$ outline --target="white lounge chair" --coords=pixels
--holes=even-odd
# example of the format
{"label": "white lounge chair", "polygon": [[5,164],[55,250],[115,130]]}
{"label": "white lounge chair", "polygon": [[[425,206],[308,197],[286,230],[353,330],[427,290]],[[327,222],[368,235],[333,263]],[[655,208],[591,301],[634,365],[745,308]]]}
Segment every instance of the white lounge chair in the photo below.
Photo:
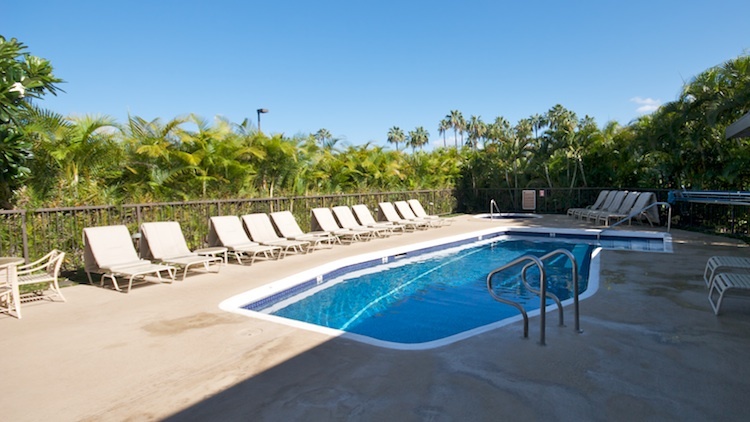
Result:
{"label": "white lounge chair", "polygon": [[608,195],[610,191],[608,190],[601,190],[596,200],[593,204],[583,208],[570,208],[566,211],[568,216],[573,216],[578,217],[581,212],[586,212],[590,210],[599,210],[601,206],[604,202]]}
{"label": "white lounge chair", "polygon": [[574,209],[573,216],[578,219],[583,219],[584,216],[591,212],[598,212],[609,208],[617,195],[619,191],[614,190],[608,191],[607,195],[598,207],[594,207],[578,209]]}
{"label": "white lounge chair", "polygon": [[[627,197],[620,209],[617,213],[606,213],[602,212],[598,217],[598,221],[602,221],[608,226],[611,220],[621,220],[631,216],[632,215],[630,223],[634,219],[641,219],[646,218],[651,224],[653,217],[650,216],[648,211],[643,212],[644,208],[650,204],[656,202],[655,194],[651,192],[631,192]],[[626,202],[631,198],[631,194],[636,194],[637,197],[633,204],[627,204]],[[658,215],[657,213],[656,220],[658,224]]]}
{"label": "white lounge chair", "polygon": [[366,240],[371,233],[370,231],[340,228],[330,208],[315,208],[311,210],[313,223],[322,231],[330,233],[339,237],[339,238],[350,242]]}
{"label": "white lounge chair", "polygon": [[84,257],[84,268],[90,283],[92,283],[91,273],[102,274],[99,284],[103,286],[105,277],[111,279],[115,290],[121,291],[117,281],[118,276],[128,277],[128,285],[127,292],[129,292],[136,277],[145,279],[146,275],[152,275],[162,282],[161,272],[167,272],[169,276],[169,282],[174,281],[176,268],[170,265],[155,264],[147,260],[139,258],[134,246],[128,229],[122,225],[110,226],[83,228]]}
{"label": "white lounge chair", "polygon": [[311,248],[315,249],[320,246],[332,247],[334,243],[341,243],[339,238],[335,235],[322,231],[304,233],[291,211],[279,211],[270,214],[271,219],[281,236],[291,240],[306,241],[311,243]]}
{"label": "white lounge chair", "polygon": [[[726,294],[730,293],[738,295],[750,296],[750,274],[724,273],[719,273],[713,280],[709,289],[708,299],[714,311],[715,315],[719,315],[722,302]],[[718,293],[718,299],[714,303],[714,296]]]}
{"label": "white lounge chair", "polygon": [[243,215],[242,218],[245,228],[253,241],[265,245],[281,247],[284,255],[293,252],[306,253],[311,245],[309,241],[290,240],[278,235],[268,215],[264,213],[256,213],[252,214]]}
{"label": "white lounge chair", "polygon": [[451,219],[443,218],[437,215],[429,215],[424,209],[421,203],[418,199],[411,199],[406,201],[412,210],[416,217],[436,222],[440,225],[449,225],[453,222]]}
{"label": "white lounge chair", "polygon": [[183,267],[183,281],[190,267],[197,265],[202,265],[206,271],[210,271],[210,265],[214,264],[217,273],[223,261],[222,257],[200,255],[190,250],[187,245],[184,235],[178,222],[150,222],[141,224],[140,230],[142,237],[140,243],[140,254],[142,258],[157,261],[161,263]]}
{"label": "white lounge chair", "polygon": [[628,192],[625,196],[619,207],[614,211],[607,211],[603,210],[599,211],[591,211],[588,215],[589,220],[595,220],[597,224],[602,223],[606,226],[608,226],[611,220],[622,219],[627,217],[640,197],[640,192]]}
{"label": "white lounge chair", "polygon": [[612,191],[615,193],[611,197],[611,199],[609,194],[601,210],[590,210],[590,211],[581,213],[580,219],[595,220],[599,214],[603,212],[616,213],[624,200],[628,193],[627,191]]}
{"label": "white lounge chair", "polygon": [[379,213],[386,221],[390,222],[404,225],[408,228],[413,230],[420,229],[425,229],[429,227],[429,223],[422,221],[415,221],[407,220],[401,217],[394,206],[392,202],[380,202],[378,205]]}
{"label": "white lounge chair", "polygon": [[359,223],[365,227],[386,229],[393,233],[399,232],[404,233],[407,229],[407,225],[387,221],[381,222],[376,221],[368,208],[365,204],[358,204],[351,207],[354,214]]}
{"label": "white lounge chair", "polygon": [[417,217],[414,213],[412,209],[406,201],[394,201],[393,204],[398,212],[404,220],[424,223],[431,227],[438,227],[441,225],[438,221],[431,219],[427,218],[423,218]]}
{"label": "white lounge chair", "polygon": [[235,257],[239,264],[243,264],[242,257],[246,257],[250,258],[250,264],[254,263],[255,259],[260,256],[266,259],[278,259],[281,254],[282,248],[278,246],[262,245],[251,240],[248,236],[243,226],[241,219],[237,216],[215,216],[210,218],[208,240],[208,245],[214,247],[222,246],[226,248],[231,256]]}
{"label": "white lounge chair", "polygon": [[710,290],[716,276],[720,273],[733,272],[737,272],[750,274],[750,258],[729,256],[713,256],[708,259],[704,272],[704,280],[707,287]]}
{"label": "white lounge chair", "polygon": [[356,219],[351,209],[347,206],[336,206],[331,209],[340,227],[345,229],[367,231],[370,238],[379,237],[383,237],[389,234],[389,230],[382,228],[374,228],[361,225]]}
{"label": "white lounge chair", "polygon": [[[59,297],[64,303],[66,300],[60,289],[58,281],[61,267],[65,257],[65,253],[57,250],[53,250],[41,258],[28,264],[17,266],[17,277],[19,286],[37,286],[34,290],[26,293],[20,298],[23,300],[33,300],[47,297],[50,298],[54,296]],[[45,292],[50,292],[50,294],[45,295]]]}

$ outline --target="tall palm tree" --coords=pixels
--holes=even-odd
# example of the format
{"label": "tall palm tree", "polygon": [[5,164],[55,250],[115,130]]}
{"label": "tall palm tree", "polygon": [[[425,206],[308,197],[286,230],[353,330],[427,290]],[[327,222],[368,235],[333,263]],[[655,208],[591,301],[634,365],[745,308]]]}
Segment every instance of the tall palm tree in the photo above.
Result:
{"label": "tall palm tree", "polygon": [[438,128],[438,133],[443,136],[444,146],[445,149],[447,147],[445,135],[447,131],[447,130],[451,128],[451,124],[449,118],[445,118],[440,121]]}
{"label": "tall palm tree", "polygon": [[463,146],[463,134],[466,127],[466,122],[461,112],[457,110],[453,110],[445,117],[450,123],[450,127],[454,129],[454,134],[455,148],[458,149],[458,132],[462,133],[461,134],[461,143]]}
{"label": "tall palm tree", "polygon": [[405,141],[406,136],[402,129],[396,126],[390,128],[387,135],[387,142],[396,144],[396,150],[399,150],[398,144]]}
{"label": "tall palm tree", "polygon": [[469,135],[468,138],[473,150],[476,151],[478,146],[478,141],[484,139],[488,129],[486,124],[481,120],[481,116],[471,116],[467,124],[467,131]]}

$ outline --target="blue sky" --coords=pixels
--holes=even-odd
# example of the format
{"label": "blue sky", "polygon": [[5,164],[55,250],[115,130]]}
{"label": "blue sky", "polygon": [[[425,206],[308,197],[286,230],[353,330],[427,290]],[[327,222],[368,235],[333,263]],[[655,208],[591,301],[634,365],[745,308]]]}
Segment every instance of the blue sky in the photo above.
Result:
{"label": "blue sky", "polygon": [[398,126],[406,132],[423,125],[434,144],[443,144],[437,130],[438,122],[454,109],[490,122],[501,115],[514,124],[520,119],[544,112],[558,103],[582,116],[592,115],[600,126],[611,119],[626,124],[655,105],[674,100],[685,82],[704,70],[750,51],[750,31],[746,23],[750,1],[635,0],[621,1],[390,1],[325,1],[135,0],[127,1],[5,1],[0,19],[0,34],[24,42],[32,54],[51,60],[66,92],[44,100],[43,106],[64,115],[109,115],[124,123],[129,115],[167,120],[193,112],[209,120],[219,115],[238,123],[248,117],[256,124],[258,107],[270,109],[261,119],[263,131],[290,136],[317,132],[322,127],[348,144],[384,144],[388,128]]}

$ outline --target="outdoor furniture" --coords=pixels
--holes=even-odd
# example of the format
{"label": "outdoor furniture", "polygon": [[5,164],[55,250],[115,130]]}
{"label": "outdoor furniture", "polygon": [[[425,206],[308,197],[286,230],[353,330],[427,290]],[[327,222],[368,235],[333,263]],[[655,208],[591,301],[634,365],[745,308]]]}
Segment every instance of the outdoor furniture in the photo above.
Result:
{"label": "outdoor furniture", "polygon": [[310,232],[307,233],[303,232],[291,211],[281,211],[271,213],[270,217],[274,225],[282,237],[292,240],[311,242],[311,248],[317,248],[318,246],[325,245],[332,247],[334,243],[341,243],[340,239],[335,235],[324,231]]}
{"label": "outdoor furniture", "polygon": [[566,215],[571,216],[579,217],[581,212],[586,212],[590,210],[598,210],[604,202],[608,195],[610,191],[608,190],[601,190],[594,204],[587,206],[584,208],[569,208]]}
{"label": "outdoor furniture", "polygon": [[[622,220],[631,216],[631,220],[637,218],[641,219],[646,218],[648,222],[652,225],[652,218],[649,212],[643,210],[649,205],[656,202],[656,198],[653,192],[631,192],[623,203],[617,213],[601,213],[597,216],[598,221],[603,221],[608,226],[611,220]],[[628,206],[627,201],[631,198],[630,194],[636,194],[637,198],[632,205]],[[658,213],[657,215],[657,224],[658,222]]]}
{"label": "outdoor furniture", "polygon": [[168,272],[170,282],[174,281],[176,268],[170,265],[155,264],[147,260],[139,258],[134,246],[128,229],[123,225],[83,228],[84,256],[84,268],[90,283],[92,283],[91,273],[102,274],[99,285],[103,286],[105,277],[111,279],[115,290],[121,291],[117,281],[118,276],[128,277],[128,284],[127,293],[131,289],[134,279],[138,277],[144,279],[148,275],[154,275],[161,283],[162,279],[161,272]]}
{"label": "outdoor furniture", "polygon": [[[57,250],[53,250],[43,257],[31,263],[18,266],[17,271],[18,286],[38,286],[33,290],[26,293],[21,297],[21,300],[32,300],[46,297],[50,298],[55,296],[60,298],[63,302],[67,301],[60,290],[58,281],[61,267],[65,257],[65,253]],[[45,296],[45,292],[51,293]]]}
{"label": "outdoor furniture", "polygon": [[429,215],[424,209],[421,203],[418,199],[411,199],[406,201],[412,210],[416,217],[436,222],[440,225],[450,225],[453,221],[450,219],[443,218],[437,215]]}
{"label": "outdoor furniture", "polygon": [[5,311],[9,313],[14,312],[17,318],[21,319],[20,301],[17,277],[17,265],[25,261],[23,258],[13,257],[0,257],[0,272],[5,271],[4,283],[0,285],[0,310]]}
{"label": "outdoor furniture", "polygon": [[322,231],[330,233],[337,236],[342,240],[346,240],[350,242],[366,240],[363,236],[367,236],[371,234],[369,231],[356,229],[347,229],[340,227],[336,221],[331,209],[327,208],[315,208],[311,210],[313,223],[317,225]]}
{"label": "outdoor furniture", "polygon": [[708,259],[704,272],[704,280],[707,287],[710,291],[716,275],[723,272],[740,272],[750,274],[750,258],[729,256],[713,256]]}
{"label": "outdoor furniture", "polygon": [[[725,295],[729,293],[739,295],[750,296],[750,274],[724,273],[719,273],[714,279],[709,289],[709,293],[708,298],[715,314],[718,315]],[[714,303],[714,296],[718,293],[718,300]]]}
{"label": "outdoor furniture", "polygon": [[390,233],[396,233],[397,230],[403,233],[407,231],[407,225],[393,222],[377,222],[366,205],[362,204],[358,204],[351,207],[354,214],[359,223],[365,227],[378,228],[384,228],[390,231]]}
{"label": "outdoor furniture", "polygon": [[588,219],[595,220],[596,224],[603,223],[608,227],[610,220],[620,218],[626,218],[632,210],[636,202],[640,196],[640,192],[628,192],[620,205],[615,211],[607,211],[603,210],[599,211],[592,211],[588,213]]}
{"label": "outdoor furniture", "polygon": [[574,209],[573,216],[578,219],[583,219],[584,215],[585,215],[591,212],[595,212],[603,210],[608,209],[614,200],[618,193],[616,190],[608,191],[608,192],[604,199],[599,206],[595,207],[579,209]]}
{"label": "outdoor furniture", "polygon": [[183,281],[190,267],[197,265],[202,265],[206,271],[210,271],[210,265],[215,263],[217,273],[223,260],[219,257],[205,256],[197,254],[188,248],[184,235],[178,222],[150,222],[141,224],[140,230],[142,235],[140,242],[140,254],[142,258],[153,260],[158,262],[183,268]]}
{"label": "outdoor furniture", "polygon": [[373,238],[377,236],[383,237],[389,234],[389,230],[382,228],[374,228],[361,225],[356,219],[351,209],[347,206],[336,206],[331,209],[340,227],[345,229],[367,231],[369,238]]}
{"label": "outdoor furniture", "polygon": [[381,216],[387,221],[393,223],[401,224],[406,226],[411,229],[425,229],[429,227],[429,223],[422,221],[418,221],[408,220],[401,217],[394,206],[392,202],[381,202],[378,204],[379,210],[379,217]]}
{"label": "outdoor furniture", "polygon": [[249,257],[251,265],[260,255],[267,259],[278,259],[281,255],[281,247],[275,246],[262,245],[251,240],[246,233],[241,220],[238,216],[215,216],[210,218],[208,240],[208,245],[215,247],[221,246],[227,249],[229,254],[236,258],[239,264],[243,264],[242,257]]}
{"label": "outdoor furniture", "polygon": [[611,191],[600,210],[590,210],[586,212],[582,212],[579,218],[589,220],[593,218],[595,219],[598,214],[602,212],[609,212],[613,213],[617,211],[628,193],[627,191]]}
{"label": "outdoor furniture", "polygon": [[291,250],[293,252],[306,253],[310,247],[311,243],[307,241],[291,240],[278,235],[268,215],[264,213],[255,213],[242,216],[242,220],[249,235],[252,240],[264,245],[281,247],[284,255],[288,254]]}
{"label": "outdoor furniture", "polygon": [[408,221],[420,222],[426,224],[430,227],[439,227],[441,224],[438,222],[431,219],[421,218],[417,217],[409,205],[406,201],[395,201],[393,204],[400,215],[404,219]]}

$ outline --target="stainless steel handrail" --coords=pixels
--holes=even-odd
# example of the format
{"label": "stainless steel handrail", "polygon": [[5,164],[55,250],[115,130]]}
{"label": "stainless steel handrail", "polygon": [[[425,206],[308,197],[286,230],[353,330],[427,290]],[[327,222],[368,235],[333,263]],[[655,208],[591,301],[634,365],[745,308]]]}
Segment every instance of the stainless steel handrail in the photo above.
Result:
{"label": "stainless steel handrail", "polygon": [[501,297],[494,292],[492,282],[492,277],[498,273],[526,261],[531,261],[539,266],[543,265],[537,257],[529,255],[525,255],[510,262],[490,272],[487,277],[487,287],[490,294],[495,300],[515,307],[521,312],[524,324],[524,338],[528,338],[529,325],[528,320],[528,316],[524,308],[518,303]]}
{"label": "stainless steel handrail", "polygon": [[546,301],[542,298],[546,297],[546,276],[543,263],[538,257],[531,255],[524,255],[490,272],[487,277],[487,287],[492,297],[498,301],[516,307],[522,314],[524,322],[524,337],[528,338],[528,316],[524,308],[518,303],[501,297],[493,291],[492,282],[492,277],[496,274],[521,263],[527,261],[531,261],[533,265],[537,265],[540,269],[540,287],[539,291],[540,297],[540,344],[544,346],[545,342],[546,310]]}
{"label": "stainless steel handrail", "polygon": [[490,219],[492,220],[494,215],[493,210],[493,206],[494,204],[494,209],[497,210],[498,216],[501,214],[498,206],[495,200],[491,198],[489,208]]}
{"label": "stainless steel handrail", "polygon": [[[566,256],[571,261],[571,277],[573,282],[574,302],[574,310],[575,328],[576,332],[581,333],[580,324],[579,295],[579,286],[578,267],[576,258],[570,251],[561,248],[553,251],[539,258],[539,260],[543,262],[548,259],[558,255]],[[559,325],[564,327],[563,313],[563,309],[558,297],[552,293],[547,293],[547,296],[552,298],[558,306],[559,318]],[[533,264],[527,264],[522,271],[522,279],[528,289],[535,293],[540,293],[529,285],[526,279],[526,272]]]}

